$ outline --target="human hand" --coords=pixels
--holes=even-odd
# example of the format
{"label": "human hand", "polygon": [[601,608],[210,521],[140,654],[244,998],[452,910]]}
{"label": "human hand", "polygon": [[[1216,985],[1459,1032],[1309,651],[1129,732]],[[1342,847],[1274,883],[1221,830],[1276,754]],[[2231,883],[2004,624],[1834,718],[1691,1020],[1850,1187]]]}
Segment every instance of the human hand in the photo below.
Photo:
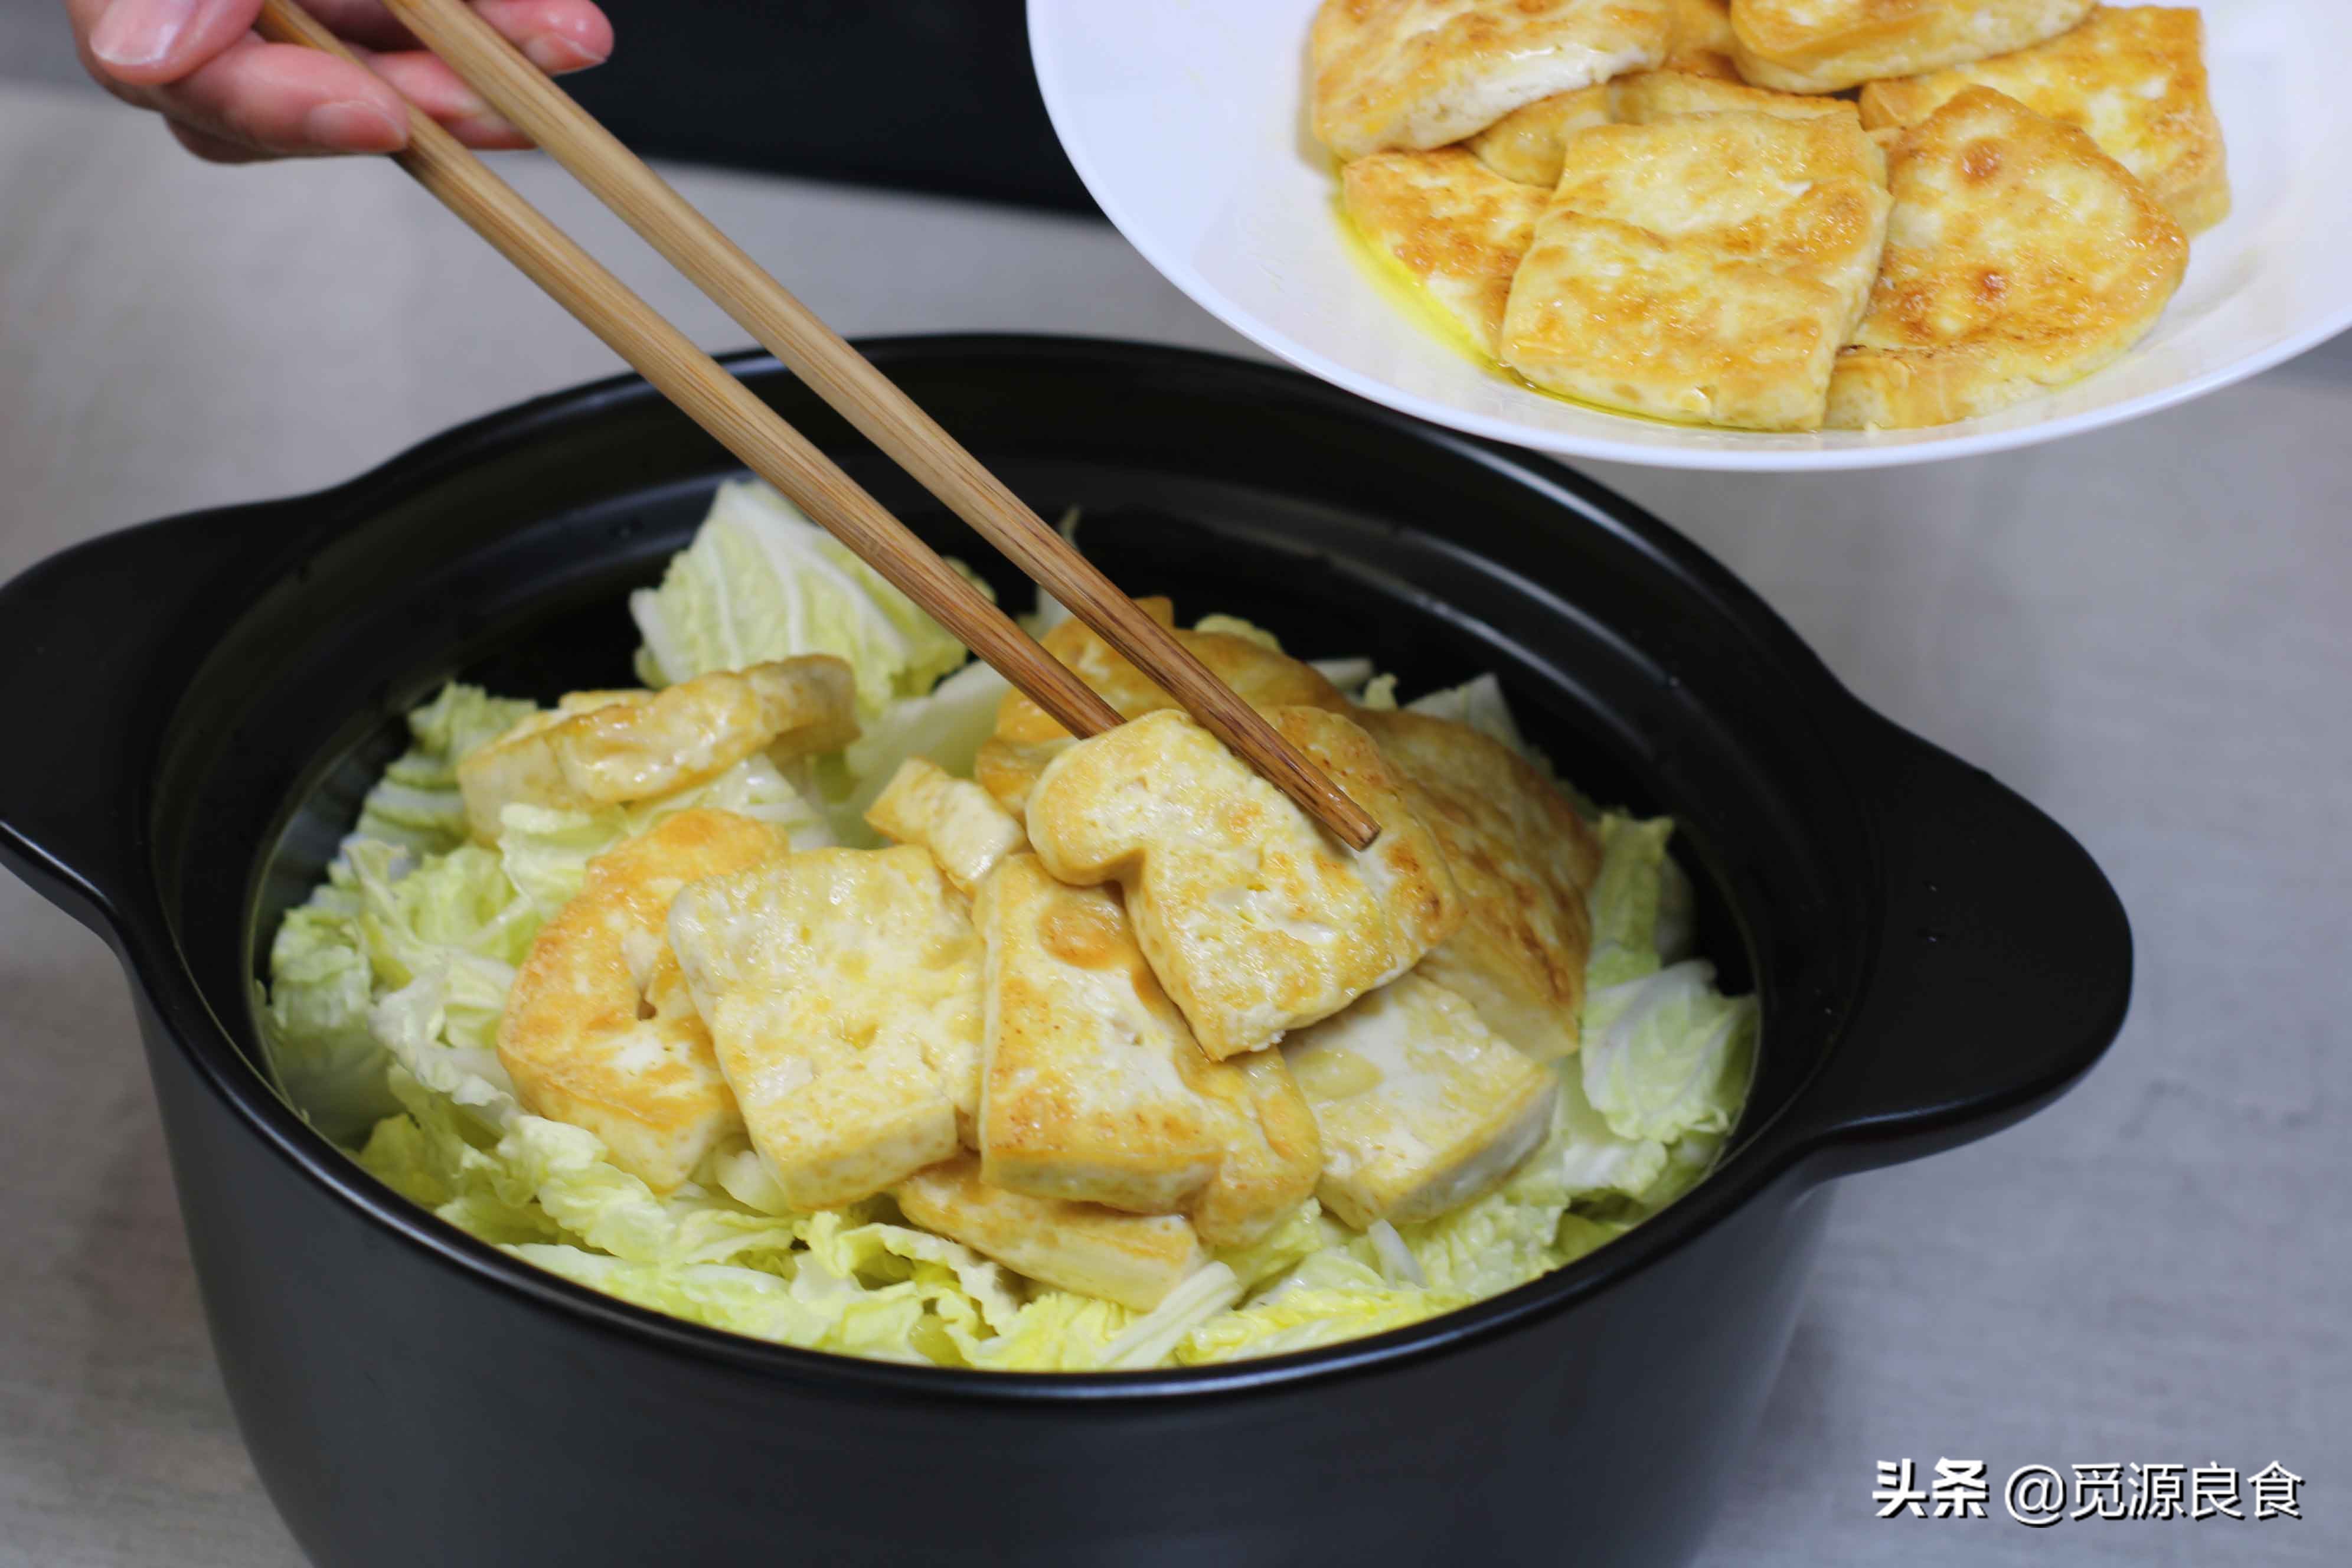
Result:
{"label": "human hand", "polygon": [[[369,59],[364,68],[300,46],[267,43],[250,31],[261,0],[65,0],[83,64],[99,84],[125,101],[158,111],[184,147],[211,162],[239,163],[281,156],[394,152],[406,143],[406,100],[446,126],[467,144],[480,148],[518,147],[527,142],[373,0],[304,0],[305,8]],[[612,51],[613,28],[593,0],[476,0],[481,16],[543,69],[560,74],[601,63]]]}

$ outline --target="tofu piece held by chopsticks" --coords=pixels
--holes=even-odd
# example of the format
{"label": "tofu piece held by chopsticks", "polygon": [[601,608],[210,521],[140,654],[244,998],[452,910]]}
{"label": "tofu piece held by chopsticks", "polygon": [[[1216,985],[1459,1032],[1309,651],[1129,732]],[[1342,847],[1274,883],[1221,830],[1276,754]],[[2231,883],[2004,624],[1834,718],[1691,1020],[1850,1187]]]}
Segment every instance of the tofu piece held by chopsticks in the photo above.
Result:
{"label": "tofu piece held by chopsticks", "polygon": [[986,1061],[979,1132],[982,1178],[990,1184],[1038,1196],[1092,1202],[1134,1213],[1190,1213],[1204,1244],[1226,1247],[1252,1241],[1311,1194],[1321,1163],[1312,1116],[1279,1058],[1269,1052],[1226,1063],[1210,1061],[1148,965],[1115,888],[1066,886],[1051,876],[1034,854],[1008,858],[983,887],[974,914],[988,945]]}
{"label": "tofu piece held by chopsticks", "polygon": [[1180,1215],[1135,1215],[1093,1205],[1028,1195],[991,1186],[981,1181],[978,1158],[967,1155],[926,1169],[901,1181],[893,1194],[910,1222],[957,1241],[1040,1282],[1148,1311],[1204,1261],[1191,1225]]}
{"label": "tofu piece held by chopsticks", "polygon": [[[1174,629],[1173,604],[1162,595],[1137,599],[1136,604],[1225,684],[1261,712],[1274,707],[1303,704],[1347,714],[1354,706],[1331,682],[1310,666],[1250,638],[1226,632]],[[1008,691],[1001,702],[994,735],[980,748],[973,776],[1008,812],[1024,815],[1028,795],[1048,762],[1075,742],[1069,732],[1024,694]],[[1128,719],[1181,706],[1085,624],[1074,618],[1058,623],[1040,639],[1041,646]]]}
{"label": "tofu piece held by chopsticks", "polygon": [[1318,1199],[1346,1223],[1360,1230],[1382,1219],[1400,1224],[1429,1219],[1492,1191],[1548,1134],[1559,1083],[1553,1074],[1490,1033],[1466,1000],[1414,973],[1360,999],[1343,1013],[1294,1035],[1281,1048],[1317,1116],[1326,1153]]}
{"label": "tofu piece held by chopsticks", "polygon": [[737,1103],[719,1069],[709,1032],[692,1003],[665,933],[669,904],[690,882],[761,866],[785,854],[785,844],[770,826],[723,811],[692,808],[588,861],[579,891],[540,930],[509,994],[499,1025],[496,1047],[524,1106],[533,1113],[586,1129],[604,1141],[614,1164],[664,1193],[686,1181],[711,1149],[743,1125]]}
{"label": "tofu piece held by chopsticks", "polygon": [[1412,815],[1394,771],[1353,721],[1317,708],[1282,707],[1267,714],[1272,724],[1381,825],[1381,837],[1361,854],[1347,847],[1181,712],[1159,710],[1073,746],[1052,761],[1029,798],[1028,833],[1044,864],[1058,879],[1077,884],[1118,879],[1141,950],[1209,1056],[1218,1060],[1270,1045],[1286,1030],[1328,1016],[1409,967],[1461,923],[1455,888],[1429,830]]}
{"label": "tofu piece held by chopsticks", "polygon": [[963,906],[925,849],[908,845],[881,850],[817,849],[793,854],[770,867],[698,882],[681,891],[669,911],[669,937],[756,1149],[790,1203],[803,1209],[837,1205],[885,1190],[913,1172],[953,1155],[977,1112],[982,1004],[982,947]]}

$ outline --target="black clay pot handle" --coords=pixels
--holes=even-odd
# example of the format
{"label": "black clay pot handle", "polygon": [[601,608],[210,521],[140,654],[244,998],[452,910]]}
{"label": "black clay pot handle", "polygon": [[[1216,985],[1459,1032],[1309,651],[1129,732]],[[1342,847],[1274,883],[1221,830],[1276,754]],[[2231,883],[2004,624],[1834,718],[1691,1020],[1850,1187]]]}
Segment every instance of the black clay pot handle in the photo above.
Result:
{"label": "black clay pot handle", "polygon": [[2084,850],[2056,823],[1990,776],[1874,716],[1859,715],[1881,868],[1879,944],[1858,1005],[1816,1083],[1801,1101],[1822,1162],[1832,1172],[1885,1164],[1937,1152],[1997,1131],[2053,1100],[2089,1069],[2120,1030],[2128,1003],[2133,963],[2130,927],[2113,889]]}
{"label": "black clay pot handle", "polygon": [[252,596],[268,561],[285,542],[287,502],[194,514],[108,534],[47,559],[0,588],[0,704],[14,733],[39,742],[0,754],[0,861],[83,923],[110,938],[118,900],[141,886],[157,742],[198,662]]}

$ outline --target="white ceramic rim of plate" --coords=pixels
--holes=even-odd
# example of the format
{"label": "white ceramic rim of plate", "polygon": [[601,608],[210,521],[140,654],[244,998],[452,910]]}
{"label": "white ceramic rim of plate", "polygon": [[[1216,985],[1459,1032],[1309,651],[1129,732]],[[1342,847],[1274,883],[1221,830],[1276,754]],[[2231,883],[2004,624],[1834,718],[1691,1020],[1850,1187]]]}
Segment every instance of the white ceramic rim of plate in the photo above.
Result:
{"label": "white ceramic rim of plate", "polygon": [[[1984,418],[1919,430],[1774,435],[1662,425],[1528,393],[1572,415],[1643,432],[1646,440],[1499,417],[1416,393],[1336,361],[1242,304],[1192,264],[1123,183],[1105,170],[1076,106],[1060,14],[1066,5],[1097,6],[1100,0],[1026,0],[1033,62],[1048,114],[1072,163],[1104,214],[1157,271],[1227,326],[1304,371],[1379,404],[1469,434],[1559,454],[1645,466],[1728,471],[1824,471],[1863,469],[1990,455],[2085,433],[2175,406],[2268,370],[2352,327],[2352,266],[2341,298],[2326,310],[2267,341],[2140,394],[2036,419],[2031,410],[2086,384],[2083,381]],[[2216,13],[2233,6],[2306,16],[2330,0],[2208,0],[2209,48]],[[1297,11],[1300,48],[1314,0],[1243,0],[1267,12]],[[2232,174],[2260,156],[2233,136],[2230,143]],[[2352,154],[2352,113],[2336,127]],[[1430,353],[1454,356],[1457,351],[1432,340]],[[2352,43],[2352,28],[2339,13],[2336,25]],[[2242,209],[2215,234],[2239,226]],[[2225,137],[2232,118],[2224,103]]]}

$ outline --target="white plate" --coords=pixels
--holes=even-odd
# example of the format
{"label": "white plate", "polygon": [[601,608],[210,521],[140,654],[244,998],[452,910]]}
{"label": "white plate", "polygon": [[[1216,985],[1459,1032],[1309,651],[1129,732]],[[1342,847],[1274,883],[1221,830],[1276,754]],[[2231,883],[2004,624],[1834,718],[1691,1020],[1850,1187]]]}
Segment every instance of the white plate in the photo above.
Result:
{"label": "white plate", "polygon": [[1550,451],[1657,466],[1760,471],[1867,468],[1989,453],[2089,430],[2172,405],[2263,370],[2352,325],[2352,96],[2342,72],[2352,53],[2352,5],[2344,0],[2211,0],[2205,7],[2212,87],[2227,142],[2236,208],[2228,222],[2194,240],[2187,279],[2153,332],[2118,363],[2061,391],[1978,419],[1929,430],[1777,435],[1675,426],[1620,416],[1539,395],[1476,364],[1404,314],[1369,279],[1339,227],[1331,164],[1305,128],[1305,40],[1316,0],[1027,0],[1033,52],[1045,100],[1068,154],[1106,214],[1154,266],[1205,309],[1267,349],[1320,377],[1385,405],[1462,430]]}

